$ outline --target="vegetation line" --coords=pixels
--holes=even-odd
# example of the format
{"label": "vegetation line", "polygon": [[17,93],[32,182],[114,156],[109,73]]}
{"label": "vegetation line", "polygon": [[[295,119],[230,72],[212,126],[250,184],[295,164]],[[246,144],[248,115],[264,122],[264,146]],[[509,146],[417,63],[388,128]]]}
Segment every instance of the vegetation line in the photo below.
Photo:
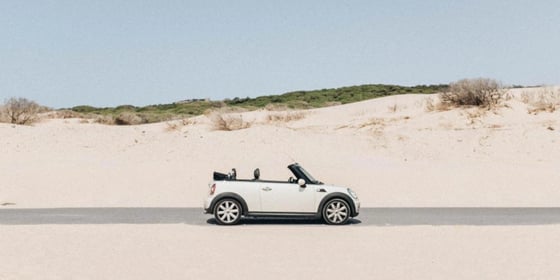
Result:
{"label": "vegetation line", "polygon": [[[54,110],[57,118],[76,118],[93,119],[99,123],[121,125],[130,125],[160,122],[191,117],[205,114],[218,109],[222,111],[255,110],[263,108],[274,109],[301,109],[318,108],[342,104],[346,104],[386,96],[405,94],[432,94],[446,89],[448,85],[420,85],[411,87],[394,85],[372,84],[319,90],[290,92],[278,95],[270,95],[253,98],[236,98],[217,101],[198,99],[188,100],[167,104],[152,105],[140,107],[129,105],[101,108],[84,105],[65,109]],[[16,99],[12,98],[6,102],[4,109],[0,111],[0,122],[9,122],[23,124],[31,123],[35,120],[27,117],[34,116],[39,112],[48,110],[34,102],[23,98]],[[26,108],[24,113],[15,120],[12,111],[20,112],[22,108]],[[10,112],[10,108],[16,108]]]}
{"label": "vegetation line", "polygon": [[128,105],[113,107],[100,108],[89,106],[77,106],[66,110],[71,115],[78,114],[82,116],[102,116],[97,120],[102,123],[127,124],[152,123],[201,115],[211,110],[222,108],[253,110],[269,107],[293,109],[299,109],[318,108],[342,104],[346,104],[386,96],[404,94],[430,94],[439,92],[447,87],[447,85],[422,85],[409,87],[394,85],[378,85],[364,85],[307,91],[298,91],[277,95],[270,95],[253,98],[236,98],[217,101],[196,99],[168,104],[162,104],[139,107]]}

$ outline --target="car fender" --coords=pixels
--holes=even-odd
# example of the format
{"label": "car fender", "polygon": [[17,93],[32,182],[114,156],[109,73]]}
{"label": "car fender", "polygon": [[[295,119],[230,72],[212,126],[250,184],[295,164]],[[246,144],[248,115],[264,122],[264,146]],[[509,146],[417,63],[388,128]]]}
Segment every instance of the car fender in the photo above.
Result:
{"label": "car fender", "polygon": [[238,201],[241,205],[243,209],[243,215],[246,215],[249,211],[246,201],[239,195],[235,193],[231,192],[225,192],[219,194],[213,199],[209,209],[211,209],[211,214],[214,214],[214,209],[217,203],[221,200],[225,198],[232,198]]}
{"label": "car fender", "polygon": [[322,216],[322,210],[325,204],[330,200],[335,198],[339,198],[344,200],[349,204],[351,212],[352,217],[356,216],[356,211],[354,203],[352,199],[347,194],[339,192],[335,192],[327,195],[322,199],[317,210],[317,216]]}

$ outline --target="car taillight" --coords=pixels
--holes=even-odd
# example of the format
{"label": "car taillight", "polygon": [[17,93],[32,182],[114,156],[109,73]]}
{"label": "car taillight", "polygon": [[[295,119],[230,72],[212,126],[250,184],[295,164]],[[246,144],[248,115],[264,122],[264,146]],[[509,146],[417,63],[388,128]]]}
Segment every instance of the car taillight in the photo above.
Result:
{"label": "car taillight", "polygon": [[216,184],[213,184],[210,189],[210,195],[213,195],[215,192],[216,188]]}

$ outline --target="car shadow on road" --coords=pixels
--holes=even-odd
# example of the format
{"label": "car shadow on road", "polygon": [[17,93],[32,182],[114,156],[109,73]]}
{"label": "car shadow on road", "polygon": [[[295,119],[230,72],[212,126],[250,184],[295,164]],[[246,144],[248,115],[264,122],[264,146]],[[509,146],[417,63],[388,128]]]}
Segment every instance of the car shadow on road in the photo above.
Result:
{"label": "car shadow on road", "polygon": [[[296,218],[274,217],[252,217],[248,218],[244,218],[240,220],[239,225],[322,225],[326,224],[320,219],[316,218]],[[357,219],[350,219],[345,225],[356,225],[361,223],[361,221]],[[211,218],[206,221],[207,224],[212,225],[219,225],[214,218]]]}

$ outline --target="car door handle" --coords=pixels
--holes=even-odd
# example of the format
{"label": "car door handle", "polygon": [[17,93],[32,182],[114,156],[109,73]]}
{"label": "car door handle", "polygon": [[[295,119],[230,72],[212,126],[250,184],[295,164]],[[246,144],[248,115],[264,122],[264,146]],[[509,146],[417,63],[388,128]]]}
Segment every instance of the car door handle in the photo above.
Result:
{"label": "car door handle", "polygon": [[266,191],[270,191],[273,190],[269,187],[265,187],[263,188],[262,189],[262,190]]}

